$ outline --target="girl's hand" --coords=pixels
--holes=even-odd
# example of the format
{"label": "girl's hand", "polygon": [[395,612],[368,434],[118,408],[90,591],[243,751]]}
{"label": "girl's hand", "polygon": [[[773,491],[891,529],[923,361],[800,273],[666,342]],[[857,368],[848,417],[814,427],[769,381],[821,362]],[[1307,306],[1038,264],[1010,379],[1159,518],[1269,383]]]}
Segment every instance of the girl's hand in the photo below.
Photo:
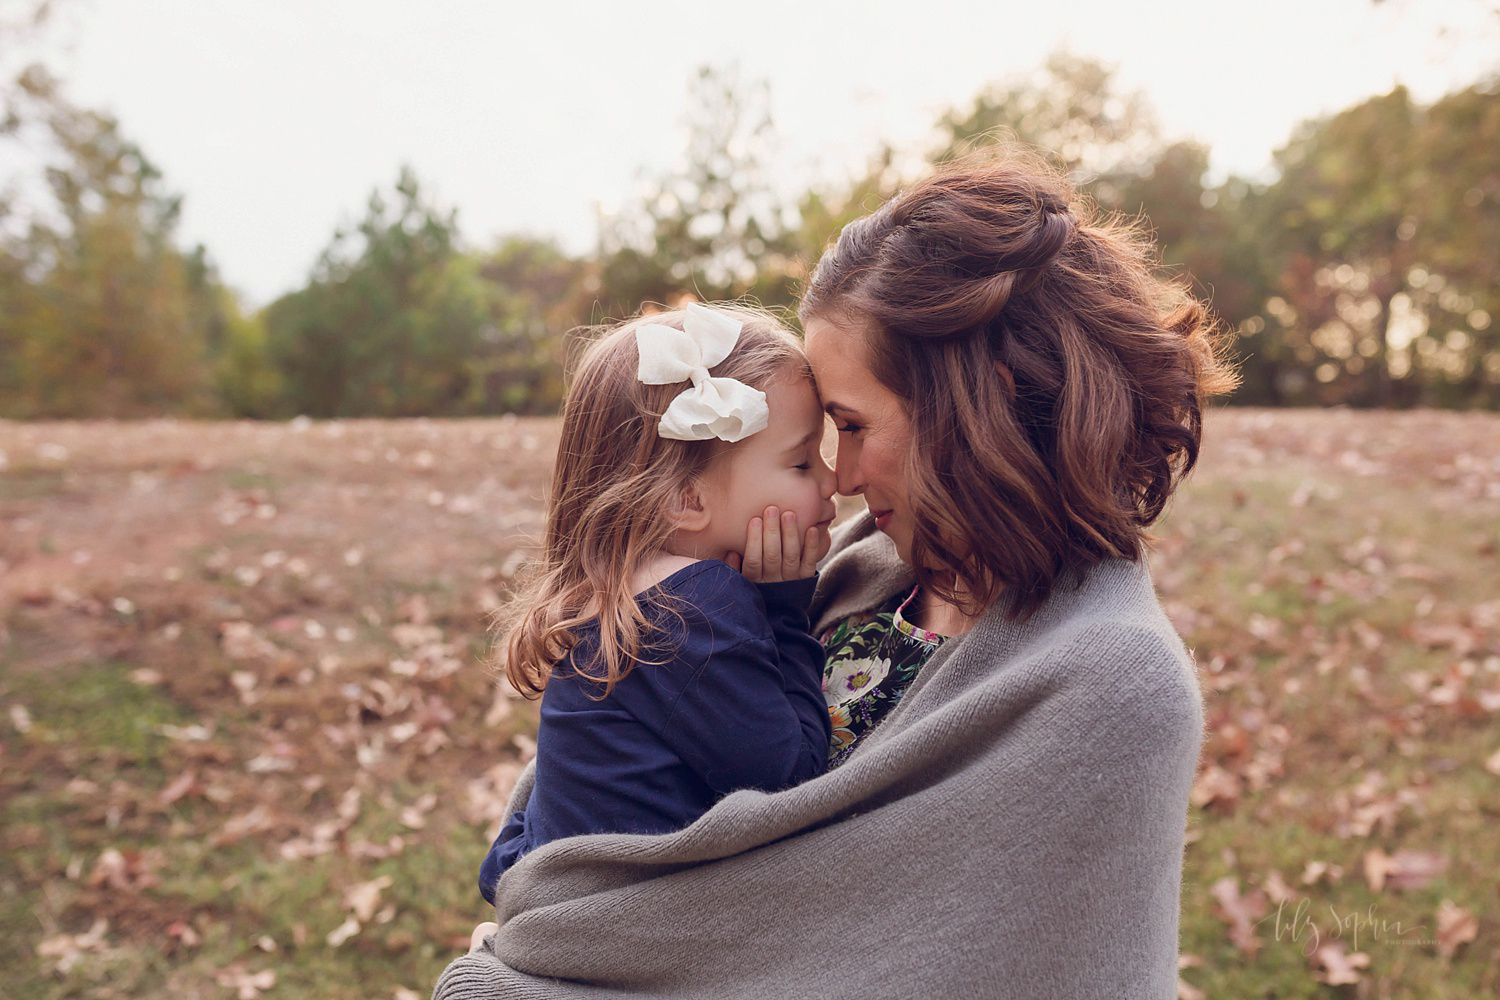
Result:
{"label": "girl's hand", "polygon": [[483,949],[485,939],[498,931],[498,924],[494,921],[479,923],[471,934],[469,953],[473,953]]}
{"label": "girl's hand", "polygon": [[818,562],[826,550],[822,529],[811,527],[799,532],[796,514],[790,511],[780,513],[774,505],[766,508],[763,517],[752,518],[748,526],[742,565],[737,567],[752,582],[766,583],[802,579],[815,575]]}

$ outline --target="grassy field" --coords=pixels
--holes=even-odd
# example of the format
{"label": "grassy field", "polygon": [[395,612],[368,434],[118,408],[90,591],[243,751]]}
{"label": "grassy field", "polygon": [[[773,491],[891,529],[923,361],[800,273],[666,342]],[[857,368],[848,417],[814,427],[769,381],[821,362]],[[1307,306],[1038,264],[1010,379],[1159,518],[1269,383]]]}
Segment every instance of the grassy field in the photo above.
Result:
{"label": "grassy field", "polygon": [[[535,536],[556,429],[550,420],[0,425],[0,996],[21,998],[422,997],[486,912],[472,878],[534,733],[534,707],[501,694],[484,664],[486,621]],[[1500,993],[1500,458],[1500,418],[1484,414],[1226,411],[1211,416],[1203,463],[1162,524],[1152,562],[1161,595],[1199,661],[1210,728],[1189,823],[1182,933],[1182,998],[1473,998]]]}

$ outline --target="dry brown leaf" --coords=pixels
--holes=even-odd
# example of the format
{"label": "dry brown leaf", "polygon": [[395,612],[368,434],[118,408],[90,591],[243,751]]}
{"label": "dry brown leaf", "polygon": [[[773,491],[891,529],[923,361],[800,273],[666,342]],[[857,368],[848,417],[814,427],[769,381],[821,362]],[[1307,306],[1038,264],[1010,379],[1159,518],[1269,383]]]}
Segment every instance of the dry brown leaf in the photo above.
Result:
{"label": "dry brown leaf", "polygon": [[1244,896],[1240,895],[1238,880],[1232,876],[1225,876],[1214,883],[1210,891],[1218,906],[1219,914],[1229,927],[1229,938],[1246,955],[1254,957],[1261,945],[1254,931],[1255,924],[1267,913],[1268,905],[1265,893],[1258,889]]}
{"label": "dry brown leaf", "polygon": [[1491,774],[1500,775],[1500,749],[1498,749],[1486,759],[1484,766]]}
{"label": "dry brown leaf", "polygon": [[1287,884],[1279,871],[1273,869],[1264,879],[1262,885],[1272,903],[1281,904],[1294,902],[1299,898],[1299,894]]}
{"label": "dry brown leaf", "polygon": [[168,806],[176,802],[193,790],[198,783],[196,770],[189,769],[181,774],[160,792],[158,796],[158,802],[164,806]]}
{"label": "dry brown leaf", "polygon": [[352,916],[345,919],[341,924],[326,936],[326,943],[331,948],[338,948],[348,940],[359,933],[362,925]]}
{"label": "dry brown leaf", "polygon": [[1347,953],[1345,943],[1340,940],[1330,940],[1316,948],[1311,956],[1315,980],[1330,985],[1347,985],[1360,983],[1360,976],[1357,970],[1368,968],[1370,963],[1369,955],[1361,952]]}
{"label": "dry brown leaf", "polygon": [[1439,954],[1445,959],[1452,959],[1463,945],[1476,940],[1478,929],[1478,921],[1474,914],[1458,906],[1448,899],[1444,899],[1438,909],[1436,917],[1437,929],[1437,943]]}
{"label": "dry brown leaf", "polygon": [[1448,865],[1447,856],[1438,853],[1409,850],[1400,850],[1389,856],[1378,848],[1364,854],[1363,864],[1367,882],[1373,890],[1379,892],[1386,888],[1396,891],[1423,888],[1445,872]]}
{"label": "dry brown leaf", "polygon": [[[511,698],[501,690],[497,689],[490,707],[484,719],[484,724],[487,729],[494,729],[510,719],[513,713]],[[1497,752],[1497,758],[1500,758],[1500,752]]]}
{"label": "dry brown leaf", "polygon": [[1303,885],[1313,885],[1325,879],[1331,884],[1336,884],[1342,879],[1344,872],[1343,867],[1319,860],[1311,860],[1306,863],[1300,880]]}
{"label": "dry brown leaf", "polygon": [[179,920],[174,922],[167,927],[166,934],[171,938],[180,942],[185,948],[196,948],[202,943],[202,937],[192,925],[184,921]]}
{"label": "dry brown leaf", "polygon": [[247,812],[228,821],[210,841],[211,845],[216,847],[238,842],[248,836],[269,830],[274,824],[268,811],[263,805],[257,805]]}
{"label": "dry brown leaf", "polygon": [[161,862],[159,853],[134,850],[121,851],[114,848],[107,848],[101,853],[87,879],[87,884],[92,887],[106,887],[118,891],[128,891],[144,889],[156,885],[159,880],[153,871]]}
{"label": "dry brown leaf", "polygon": [[220,971],[216,978],[219,985],[235,989],[238,1000],[256,1000],[260,994],[273,988],[277,980],[276,971],[268,969],[253,973],[249,972],[239,965],[232,965]]}
{"label": "dry brown leaf", "polygon": [[1192,787],[1191,800],[1194,805],[1201,808],[1214,803],[1225,810],[1232,809],[1240,795],[1240,784],[1238,779],[1225,769],[1217,765],[1210,765],[1199,774]]}
{"label": "dry brown leaf", "polygon": [[361,924],[368,923],[378,907],[381,892],[392,885],[394,880],[389,876],[381,876],[368,882],[357,884],[344,891],[343,902]]}
{"label": "dry brown leaf", "polygon": [[85,953],[105,953],[108,949],[104,939],[110,924],[105,918],[96,918],[88,932],[79,935],[61,934],[47,938],[36,944],[36,953],[41,958],[54,960],[54,970],[66,975],[82,958]]}

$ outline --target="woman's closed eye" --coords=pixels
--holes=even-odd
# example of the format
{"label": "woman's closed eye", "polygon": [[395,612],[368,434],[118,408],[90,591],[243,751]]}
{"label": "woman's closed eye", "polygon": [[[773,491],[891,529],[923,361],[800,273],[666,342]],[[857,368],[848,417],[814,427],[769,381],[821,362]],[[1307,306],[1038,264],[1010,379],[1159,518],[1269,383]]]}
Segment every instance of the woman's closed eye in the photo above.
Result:
{"label": "woman's closed eye", "polygon": [[856,433],[863,430],[863,426],[847,421],[843,425],[835,423],[835,430],[839,433]]}

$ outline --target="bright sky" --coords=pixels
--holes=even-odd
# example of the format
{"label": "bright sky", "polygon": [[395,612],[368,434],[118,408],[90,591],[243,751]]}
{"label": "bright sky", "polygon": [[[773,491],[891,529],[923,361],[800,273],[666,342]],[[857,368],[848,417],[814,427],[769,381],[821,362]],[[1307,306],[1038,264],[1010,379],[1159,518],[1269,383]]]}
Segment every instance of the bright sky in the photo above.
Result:
{"label": "bright sky", "polygon": [[553,235],[575,253],[594,246],[597,210],[618,207],[646,177],[681,161],[689,80],[701,63],[738,63],[742,79],[768,78],[780,152],[769,170],[789,193],[854,175],[881,138],[920,151],[943,108],[969,102],[987,82],[1033,70],[1059,46],[1112,63],[1123,86],[1146,91],[1170,137],[1195,137],[1211,145],[1216,172],[1259,173],[1298,120],[1334,111],[1403,82],[1425,101],[1500,69],[1500,15],[1489,0],[1136,0],[978,0],[756,0],[629,0],[77,0],[53,31],[68,43],[53,63],[77,102],[111,110],[185,198],[182,237],[206,244],[226,280],[256,306],[301,285],[338,224],[356,219],[373,187],[389,188],[406,162],[443,204],[459,208],[459,223],[470,244],[487,245],[504,232]]}

